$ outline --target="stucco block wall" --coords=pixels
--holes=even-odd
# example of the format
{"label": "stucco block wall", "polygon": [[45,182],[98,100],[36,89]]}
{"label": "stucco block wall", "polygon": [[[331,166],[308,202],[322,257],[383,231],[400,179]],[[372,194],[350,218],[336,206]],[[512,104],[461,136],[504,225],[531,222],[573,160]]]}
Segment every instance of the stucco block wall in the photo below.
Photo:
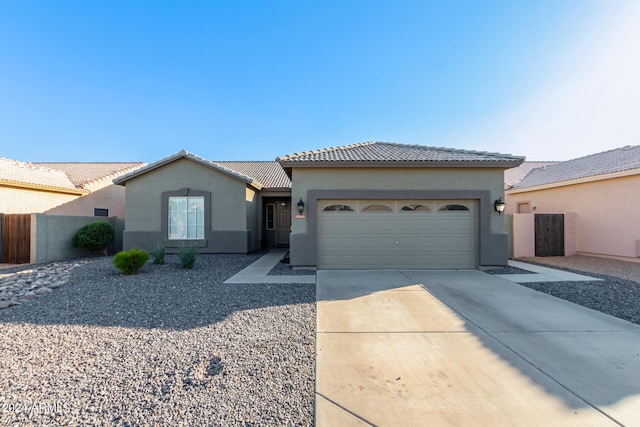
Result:
{"label": "stucco block wall", "polygon": [[246,183],[186,159],[181,159],[134,178],[126,182],[126,219],[124,237],[124,249],[135,246],[145,249],[153,249],[158,242],[163,243],[167,238],[163,231],[162,214],[163,192],[172,191],[188,188],[192,190],[210,192],[211,198],[209,209],[211,228],[205,231],[206,246],[198,246],[201,252],[214,252],[244,253],[248,251],[249,233],[247,226],[247,200]]}
{"label": "stucco block wall", "polygon": [[69,215],[90,216],[94,216],[94,208],[104,208],[109,210],[109,216],[113,216],[123,218],[125,217],[125,188],[112,184],[98,189],[93,189],[92,193],[75,199],[45,211],[45,213],[53,215]]}
{"label": "stucco block wall", "polygon": [[508,240],[504,224],[504,218],[493,211],[493,201],[504,194],[503,169],[485,168],[406,168],[294,168],[292,172],[292,201],[303,200],[307,205],[305,212],[307,219],[292,219],[293,231],[291,235],[291,265],[315,265],[316,249],[315,230],[308,230],[308,224],[317,224],[311,217],[315,215],[315,198],[317,194],[337,193],[343,190],[356,190],[368,195],[363,198],[374,198],[376,192],[386,198],[423,198],[483,198],[479,204],[478,239],[478,261],[480,265],[506,265],[508,257]]}
{"label": "stucco block wall", "polygon": [[111,223],[115,230],[115,239],[108,249],[112,253],[122,250],[122,234],[124,227],[124,220],[115,217],[103,218],[76,216],[50,215],[40,213],[31,215],[31,248],[30,263],[42,263],[65,260],[89,255],[87,251],[70,246],[73,235],[83,226],[101,220],[105,220]]}
{"label": "stucco block wall", "polygon": [[633,261],[637,256],[636,243],[640,238],[640,222],[638,218],[640,210],[640,199],[637,192],[640,187],[640,176],[631,176],[534,191],[516,193],[508,192],[506,199],[507,204],[506,212],[515,213],[518,203],[530,202],[534,213],[559,213],[570,212],[575,213],[574,221],[575,237],[575,252],[585,254],[626,258]]}
{"label": "stucco block wall", "polygon": [[53,208],[59,206],[77,199],[79,195],[52,192],[0,186],[0,213],[13,214],[41,213]]}

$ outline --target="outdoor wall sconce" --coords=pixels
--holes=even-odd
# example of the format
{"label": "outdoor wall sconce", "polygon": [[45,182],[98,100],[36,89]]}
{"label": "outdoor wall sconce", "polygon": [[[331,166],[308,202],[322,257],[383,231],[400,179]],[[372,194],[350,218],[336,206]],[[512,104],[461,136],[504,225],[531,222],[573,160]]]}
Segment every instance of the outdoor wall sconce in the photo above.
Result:
{"label": "outdoor wall sconce", "polygon": [[303,214],[305,205],[301,198],[297,204],[297,208],[300,215],[302,215]]}
{"label": "outdoor wall sconce", "polygon": [[494,204],[494,208],[496,212],[498,212],[499,215],[504,211],[506,204],[501,196],[499,199],[495,200]]}

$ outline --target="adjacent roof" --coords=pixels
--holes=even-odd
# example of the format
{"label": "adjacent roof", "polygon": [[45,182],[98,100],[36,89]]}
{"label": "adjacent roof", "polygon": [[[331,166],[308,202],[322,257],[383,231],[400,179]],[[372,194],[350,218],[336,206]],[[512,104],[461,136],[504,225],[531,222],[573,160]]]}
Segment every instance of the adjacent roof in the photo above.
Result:
{"label": "adjacent roof", "polygon": [[290,189],[291,183],[278,163],[265,161],[263,162],[253,162],[249,161],[239,162],[226,161],[216,162],[208,160],[182,149],[180,152],[136,170],[114,180],[114,183],[123,185],[129,180],[180,159],[185,158],[212,169],[242,181],[250,185],[259,190],[272,188],[281,189]]}
{"label": "adjacent roof", "polygon": [[217,164],[245,175],[251,177],[262,184],[265,188],[275,190],[291,190],[291,181],[279,163],[275,161],[216,161]]}
{"label": "adjacent roof", "polygon": [[64,192],[74,194],[84,194],[88,192],[82,189],[78,189],[63,171],[35,164],[18,161],[5,158],[0,158],[0,183],[7,185]]}
{"label": "adjacent roof", "polygon": [[97,181],[101,181],[107,179],[111,180],[126,173],[130,172],[146,165],[144,162],[65,162],[61,163],[51,162],[39,162],[33,164],[62,171],[66,174],[70,181],[77,187],[84,188]]}
{"label": "adjacent roof", "polygon": [[637,169],[640,174],[640,146],[626,146],[620,148],[550,165],[545,167],[532,170],[523,180],[512,188],[519,189],[566,182],[578,179],[582,179],[607,175],[616,173],[631,172]]}
{"label": "adjacent roof", "polygon": [[552,165],[559,162],[531,161],[526,161],[517,167],[505,170],[504,175],[504,188],[508,190],[520,182],[534,169],[540,168]]}
{"label": "adjacent roof", "polygon": [[514,167],[523,162],[524,158],[504,154],[417,145],[411,145],[383,142],[365,142],[358,144],[328,148],[282,156],[277,159],[286,169],[295,166],[400,166],[463,167]]}

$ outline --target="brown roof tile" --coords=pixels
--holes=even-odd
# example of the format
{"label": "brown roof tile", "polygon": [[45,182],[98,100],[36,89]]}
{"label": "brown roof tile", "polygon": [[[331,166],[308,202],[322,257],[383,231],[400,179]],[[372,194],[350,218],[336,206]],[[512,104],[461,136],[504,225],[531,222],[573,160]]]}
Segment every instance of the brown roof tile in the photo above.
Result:
{"label": "brown roof tile", "polygon": [[77,190],[77,189],[64,172],[56,169],[38,165],[39,164],[28,163],[4,158],[0,158],[0,180],[11,183],[21,184],[54,189]]}
{"label": "brown roof tile", "polygon": [[65,173],[73,184],[78,187],[84,187],[89,185],[93,182],[104,179],[112,179],[147,165],[143,162],[40,162],[34,164],[50,168],[59,170]]}

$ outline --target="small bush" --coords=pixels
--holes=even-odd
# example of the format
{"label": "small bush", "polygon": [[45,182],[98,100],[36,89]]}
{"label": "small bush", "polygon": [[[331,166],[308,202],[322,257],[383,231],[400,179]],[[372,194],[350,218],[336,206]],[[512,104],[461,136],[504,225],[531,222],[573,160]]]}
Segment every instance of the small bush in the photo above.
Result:
{"label": "small bush", "polygon": [[197,249],[194,247],[182,247],[179,251],[178,255],[182,263],[183,268],[187,269],[191,269],[194,265],[196,260]]}
{"label": "small bush", "polygon": [[136,274],[140,268],[142,268],[147,262],[149,258],[149,254],[145,251],[137,248],[133,248],[129,250],[120,252],[114,257],[114,264],[122,274],[129,275]]}
{"label": "small bush", "polygon": [[115,232],[114,229],[108,221],[100,220],[86,225],[80,228],[75,234],[72,239],[72,246],[90,251],[105,250],[108,244],[112,242],[115,236]]}
{"label": "small bush", "polygon": [[154,264],[164,264],[165,262],[165,246],[162,245],[158,243],[155,248],[151,253],[152,259]]}

